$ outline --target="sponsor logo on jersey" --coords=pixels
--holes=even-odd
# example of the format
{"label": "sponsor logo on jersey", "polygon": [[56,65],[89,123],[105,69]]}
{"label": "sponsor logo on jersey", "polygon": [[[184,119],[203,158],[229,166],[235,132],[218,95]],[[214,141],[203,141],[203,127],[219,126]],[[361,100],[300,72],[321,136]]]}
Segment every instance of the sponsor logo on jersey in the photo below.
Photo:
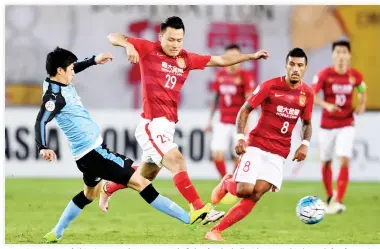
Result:
{"label": "sponsor logo on jersey", "polygon": [[277,112],[276,115],[279,116],[292,119],[297,119],[300,112],[300,110],[298,109],[285,107],[281,105],[278,105],[276,109]]}

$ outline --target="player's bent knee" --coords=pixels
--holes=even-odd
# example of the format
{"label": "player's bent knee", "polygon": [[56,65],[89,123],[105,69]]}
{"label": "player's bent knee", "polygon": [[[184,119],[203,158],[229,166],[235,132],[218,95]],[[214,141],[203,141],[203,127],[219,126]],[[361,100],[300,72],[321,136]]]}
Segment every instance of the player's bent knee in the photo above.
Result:
{"label": "player's bent knee", "polygon": [[213,160],[216,161],[223,161],[224,159],[224,152],[222,151],[217,151],[213,152]]}
{"label": "player's bent knee", "polygon": [[350,158],[348,157],[343,156],[341,157],[340,158],[340,163],[341,167],[348,167],[350,162]]}
{"label": "player's bent knee", "polygon": [[252,194],[251,198],[254,202],[258,202],[265,193],[266,192],[259,192],[255,190],[254,190]]}
{"label": "player's bent knee", "polygon": [[250,198],[252,195],[254,189],[254,185],[253,184],[243,183],[238,183],[237,188],[237,193],[236,191],[237,197],[242,198]]}
{"label": "player's bent knee", "polygon": [[127,185],[128,187],[133,189],[139,192],[140,192],[150,184],[151,182],[147,179],[140,175],[140,173],[136,171],[132,176],[129,181]]}
{"label": "player's bent knee", "polygon": [[91,187],[85,186],[84,191],[83,191],[86,198],[91,201],[95,200],[100,194],[101,188],[101,182],[99,182],[95,187]]}
{"label": "player's bent knee", "polygon": [[329,168],[327,167],[331,167],[332,161],[330,160],[326,161],[325,160],[322,164],[322,167]]}

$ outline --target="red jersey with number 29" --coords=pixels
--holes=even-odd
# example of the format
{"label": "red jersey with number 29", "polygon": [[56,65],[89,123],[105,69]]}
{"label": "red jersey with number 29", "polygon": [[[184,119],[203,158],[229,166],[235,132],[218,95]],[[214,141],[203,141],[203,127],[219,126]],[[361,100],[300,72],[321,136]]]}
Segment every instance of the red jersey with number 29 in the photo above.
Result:
{"label": "red jersey with number 29", "polygon": [[352,68],[351,68],[344,74],[339,74],[331,67],[327,67],[319,72],[313,79],[313,87],[315,94],[322,90],[324,95],[324,101],[337,105],[342,110],[330,114],[325,108],[322,113],[321,128],[328,129],[339,128],[347,126],[352,126],[354,122],[353,112],[354,114],[353,100],[352,102],[354,88],[362,84],[363,78],[360,72]]}
{"label": "red jersey with number 29", "polygon": [[257,125],[249,134],[248,142],[248,146],[252,146],[271,153],[279,155],[286,159],[290,151],[292,132],[299,118],[306,120],[311,120],[314,98],[312,89],[303,82],[298,88],[294,89],[287,86],[285,76],[271,79],[257,86],[253,93],[247,101],[254,108],[261,106],[261,115]]}
{"label": "red jersey with number 29", "polygon": [[163,51],[159,42],[153,42],[142,39],[129,37],[127,39],[135,48],[139,55],[139,65],[141,73],[141,78],[143,90],[143,109],[142,118],[151,119],[159,117],[166,117],[169,121],[178,122],[178,104],[180,95],[180,91],[190,71],[197,69],[204,69],[212,56],[205,56],[181,50],[178,56],[174,57],[167,56]]}

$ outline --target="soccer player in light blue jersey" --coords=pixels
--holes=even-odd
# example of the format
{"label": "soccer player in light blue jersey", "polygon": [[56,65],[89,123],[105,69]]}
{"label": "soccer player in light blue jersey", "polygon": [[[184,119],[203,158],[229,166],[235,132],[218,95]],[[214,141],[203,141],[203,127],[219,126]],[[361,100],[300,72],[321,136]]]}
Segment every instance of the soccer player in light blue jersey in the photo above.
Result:
{"label": "soccer player in light blue jersey", "polygon": [[49,76],[43,83],[43,101],[35,123],[36,139],[39,152],[45,160],[52,161],[56,160],[56,153],[47,147],[45,126],[54,118],[60,128],[68,139],[73,157],[79,169],[83,174],[84,188],[70,201],[53,230],[43,237],[46,242],[56,242],[62,238],[64,231],[75,218],[79,215],[83,208],[99,196],[101,188],[101,179],[108,180],[125,185],[137,191],[144,200],[154,208],[181,221],[186,224],[196,225],[208,214],[203,212],[190,216],[186,211],[167,198],[159,194],[149,181],[143,177],[131,167],[133,162],[130,158],[110,151],[103,142],[98,125],[92,119],[80,100],[75,88],[71,83],[75,74],[80,72],[93,65],[106,63],[114,58],[110,53],[102,53],[77,63],[77,57],[70,51],[58,47],[53,51],[49,53],[46,60],[46,70]]}

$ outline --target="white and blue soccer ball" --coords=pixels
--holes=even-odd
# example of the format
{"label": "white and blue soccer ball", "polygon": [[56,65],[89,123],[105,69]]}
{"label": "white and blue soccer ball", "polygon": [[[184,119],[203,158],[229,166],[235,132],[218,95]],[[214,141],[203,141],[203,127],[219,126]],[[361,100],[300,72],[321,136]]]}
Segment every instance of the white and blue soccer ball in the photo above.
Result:
{"label": "white and blue soccer ball", "polygon": [[311,225],[312,224],[316,224],[320,222],[324,217],[326,213],[326,206],[324,202],[319,198],[315,196],[310,195],[310,196],[303,197],[297,204],[296,208],[296,212],[297,216],[303,223]]}

